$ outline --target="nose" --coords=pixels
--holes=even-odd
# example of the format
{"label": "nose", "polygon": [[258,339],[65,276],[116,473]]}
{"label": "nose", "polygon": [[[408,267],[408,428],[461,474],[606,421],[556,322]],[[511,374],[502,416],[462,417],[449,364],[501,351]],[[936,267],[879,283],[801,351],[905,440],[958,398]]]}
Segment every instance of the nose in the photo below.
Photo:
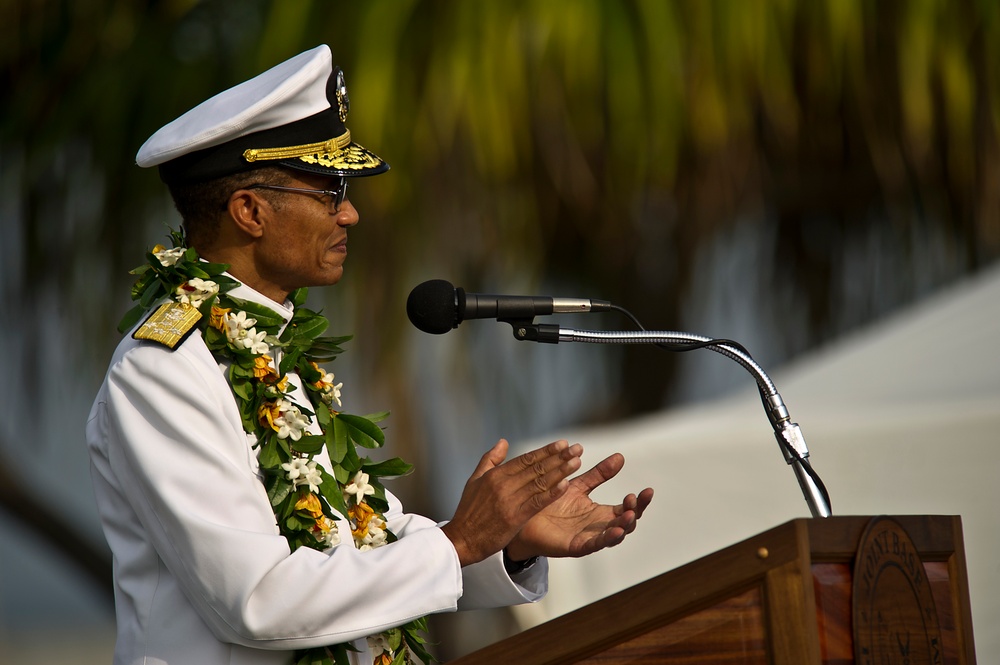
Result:
{"label": "nose", "polygon": [[336,220],[337,224],[343,227],[351,227],[355,225],[359,222],[359,213],[350,201],[351,200],[345,198],[342,204],[340,205],[339,210],[336,214]]}

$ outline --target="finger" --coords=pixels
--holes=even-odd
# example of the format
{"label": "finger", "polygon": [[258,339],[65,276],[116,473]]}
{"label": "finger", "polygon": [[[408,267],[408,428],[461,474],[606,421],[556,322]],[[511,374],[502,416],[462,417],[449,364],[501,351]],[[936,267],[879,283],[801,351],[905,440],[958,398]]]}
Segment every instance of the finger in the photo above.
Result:
{"label": "finger", "polygon": [[616,476],[623,467],[625,462],[624,456],[619,453],[614,453],[574,480],[574,482],[585,494],[589,494],[591,491],[605,482]]}
{"label": "finger", "polygon": [[525,453],[512,459],[505,465],[507,473],[514,475],[523,472],[528,469],[536,468],[541,464],[547,470],[559,465],[563,461],[582,456],[583,448],[579,444],[569,445],[566,440],[559,440],[537,449]]}
{"label": "finger", "polygon": [[[536,450],[524,454],[509,461],[495,472],[501,476],[515,488],[519,488],[537,482],[539,478],[552,478],[553,474],[559,478],[567,477],[564,466],[568,461],[578,460],[584,450],[578,443],[570,447],[566,441],[559,441]],[[580,463],[575,463],[570,470],[570,474],[579,469]]]}
{"label": "finger", "polygon": [[495,445],[482,456],[477,466],[473,472],[470,478],[478,478],[490,470],[501,465],[506,457],[509,446],[508,442],[504,439],[500,439]]}
{"label": "finger", "polygon": [[616,516],[619,516],[623,514],[627,511],[634,511],[638,505],[638,500],[635,494],[629,494],[624,498],[622,503],[613,507],[613,511]]}
{"label": "finger", "polygon": [[646,488],[641,492],[637,498],[636,507],[633,509],[636,514],[636,519],[639,519],[652,500],[654,492],[652,488]]}
{"label": "finger", "polygon": [[583,544],[582,548],[577,556],[585,556],[609,547],[613,547],[621,543],[627,535],[624,529],[610,526]]}
{"label": "finger", "polygon": [[571,487],[567,478],[579,469],[581,462],[577,456],[563,462],[554,468],[549,468],[543,471],[540,465],[536,465],[514,480],[522,483],[513,493],[514,501],[532,514],[541,510],[563,495]]}

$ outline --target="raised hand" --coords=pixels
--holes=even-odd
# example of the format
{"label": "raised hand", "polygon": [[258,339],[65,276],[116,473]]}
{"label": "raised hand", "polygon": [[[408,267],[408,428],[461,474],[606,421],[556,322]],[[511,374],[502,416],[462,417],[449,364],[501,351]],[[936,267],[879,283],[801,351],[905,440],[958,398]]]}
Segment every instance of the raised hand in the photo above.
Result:
{"label": "raised hand", "polygon": [[511,541],[507,548],[507,555],[514,560],[524,560],[541,555],[553,557],[580,557],[617,544],[635,529],[637,521],[652,499],[653,489],[647,488],[638,494],[628,494],[621,504],[612,506],[594,503],[588,496],[594,489],[615,476],[623,467],[625,459],[616,452],[582,475],[569,481],[569,488],[529,520]]}
{"label": "raised hand", "polygon": [[522,455],[504,463],[508,448],[507,440],[501,440],[484,455],[466,485],[453,519],[442,529],[453,543],[463,566],[482,560],[504,548],[525,525],[542,510],[564,495],[572,486],[566,479],[580,468],[582,447],[578,444],[571,446],[565,441],[558,441]]}

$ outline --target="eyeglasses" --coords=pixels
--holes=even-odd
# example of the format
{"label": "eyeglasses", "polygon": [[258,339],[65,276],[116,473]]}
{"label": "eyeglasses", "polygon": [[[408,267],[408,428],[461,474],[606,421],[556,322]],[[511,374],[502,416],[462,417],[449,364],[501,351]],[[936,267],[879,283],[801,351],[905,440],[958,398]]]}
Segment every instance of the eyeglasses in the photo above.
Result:
{"label": "eyeglasses", "polygon": [[266,189],[320,195],[325,199],[328,206],[332,206],[332,212],[338,212],[346,197],[348,183],[346,177],[341,177],[338,188],[330,190],[314,189],[261,184],[255,184],[247,186],[243,189]]}

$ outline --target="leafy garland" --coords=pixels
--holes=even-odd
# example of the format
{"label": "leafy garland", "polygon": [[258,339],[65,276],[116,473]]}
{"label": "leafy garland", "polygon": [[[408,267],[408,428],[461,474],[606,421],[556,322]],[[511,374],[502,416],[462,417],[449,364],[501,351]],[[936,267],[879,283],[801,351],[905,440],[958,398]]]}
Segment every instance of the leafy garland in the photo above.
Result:
{"label": "leafy garland", "polygon": [[[211,353],[230,363],[228,377],[246,432],[255,435],[260,468],[279,529],[293,552],[301,546],[323,551],[341,543],[333,511],[350,521],[354,546],[363,551],[395,542],[396,536],[386,527],[385,514],[389,507],[380,477],[405,475],[413,468],[398,457],[379,463],[358,455],[357,446],[373,449],[384,445],[384,434],[378,423],[389,415],[385,412],[361,416],[339,412],[341,384],[334,384],[334,375],[321,370],[319,363],[331,361],[342,352],[340,345],[351,337],[322,337],[329,321],[322,315],[303,307],[308,291],[302,287],[288,296],[294,306],[293,318],[279,335],[284,319],[267,307],[225,295],[240,283],[224,274],[229,265],[201,261],[193,248],[186,248],[181,232],[171,231],[172,249],[157,245],[147,256],[147,263],[131,271],[137,278],[130,295],[139,302],[123,318],[118,328],[122,334],[132,328],[152,307],[165,299],[198,309],[202,317],[197,324]],[[373,665],[403,665],[412,662],[411,654],[426,663],[434,660],[425,649],[426,618],[419,619],[367,638],[374,656]],[[350,643],[307,649],[296,654],[296,665],[347,665]],[[288,374],[299,374],[311,409],[291,401]],[[328,471],[312,459],[325,445],[333,467]],[[323,433],[318,435],[305,432],[314,417]],[[270,356],[271,349],[279,349],[280,362]]]}

